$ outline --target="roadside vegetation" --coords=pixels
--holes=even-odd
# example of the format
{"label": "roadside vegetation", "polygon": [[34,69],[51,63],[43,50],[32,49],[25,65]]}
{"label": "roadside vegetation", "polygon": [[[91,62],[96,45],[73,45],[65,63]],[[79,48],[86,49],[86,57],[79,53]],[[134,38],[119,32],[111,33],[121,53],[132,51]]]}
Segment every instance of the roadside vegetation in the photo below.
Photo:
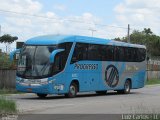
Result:
{"label": "roadside vegetation", "polygon": [[9,58],[9,55],[5,53],[1,53],[0,51],[0,69],[3,70],[15,70],[16,68],[16,61],[11,62]]}
{"label": "roadside vegetation", "polygon": [[8,46],[12,43],[18,39],[19,38],[15,36],[11,36],[10,34],[5,34],[2,36],[0,36],[0,43],[1,43],[5,44],[6,48],[6,52],[7,53],[3,53],[1,49],[0,51],[0,69],[3,70],[7,70],[5,69],[9,70],[12,69],[16,69],[16,62],[15,61],[11,62],[9,59],[9,54],[8,56],[7,52],[10,52],[8,50]]}
{"label": "roadside vegetation", "polygon": [[13,114],[17,113],[17,107],[15,101],[11,100],[9,100],[4,96],[0,96],[0,115],[5,114]]}
{"label": "roadside vegetation", "polygon": [[23,92],[20,92],[14,89],[10,89],[2,88],[4,89],[0,89],[0,95],[4,95],[13,94],[21,94]]}
{"label": "roadside vegetation", "polygon": [[146,81],[146,85],[147,85],[160,84],[160,79],[148,79],[150,80]]}

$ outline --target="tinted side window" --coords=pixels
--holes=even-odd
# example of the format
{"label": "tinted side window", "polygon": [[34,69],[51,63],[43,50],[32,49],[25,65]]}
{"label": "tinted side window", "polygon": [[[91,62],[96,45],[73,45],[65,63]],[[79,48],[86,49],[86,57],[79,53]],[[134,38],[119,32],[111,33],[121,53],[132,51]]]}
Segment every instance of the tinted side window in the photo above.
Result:
{"label": "tinted side window", "polygon": [[125,49],[125,55],[124,59],[125,57],[125,62],[141,62],[145,60],[146,54],[146,50],[142,48],[136,48],[128,47],[124,47]]}
{"label": "tinted side window", "polygon": [[71,63],[73,63],[77,61],[84,60],[86,60],[88,57],[87,53],[88,55],[88,44],[82,43],[77,43],[74,50],[72,57]]}
{"label": "tinted side window", "polygon": [[108,45],[110,46],[107,46],[106,50],[107,52],[106,57],[107,55],[107,60],[110,61],[114,61],[114,46]]}
{"label": "tinted side window", "polygon": [[138,50],[138,54],[139,58],[138,56],[138,61],[141,62],[145,60],[146,56],[146,50],[142,48],[139,48]]}
{"label": "tinted side window", "polygon": [[109,45],[100,45],[100,49],[98,53],[99,54],[100,54],[102,62],[103,61],[114,61],[114,50],[115,52],[114,48],[116,47]]}
{"label": "tinted side window", "polygon": [[69,54],[71,48],[73,43],[69,42],[65,43],[63,43],[58,45],[58,49],[65,49],[65,53]]}
{"label": "tinted side window", "polygon": [[63,54],[59,55],[61,56],[60,59],[61,60],[63,65],[61,66],[63,66],[62,69],[64,68],[69,54],[72,46],[72,43],[68,42],[67,43],[63,43],[58,45],[58,48],[61,49],[65,49],[65,51],[61,53]]}
{"label": "tinted side window", "polygon": [[116,50],[113,52],[115,52],[114,56],[115,54],[115,61],[124,61],[125,60],[124,57],[124,47],[116,46],[114,50]]}
{"label": "tinted side window", "polygon": [[134,62],[138,62],[138,52],[137,54],[138,50],[137,48],[132,48],[132,61]]}
{"label": "tinted side window", "polygon": [[54,74],[55,74],[63,70],[66,64],[68,56],[70,52],[72,45],[73,44],[69,42],[67,43],[63,43],[58,45],[58,48],[61,49],[65,49],[65,51],[61,52],[57,54],[56,53],[55,60],[55,61],[53,65],[53,71],[52,69],[53,73]]}
{"label": "tinted side window", "polygon": [[128,62],[132,62],[132,48],[126,47],[125,50],[125,61]]}
{"label": "tinted side window", "polygon": [[107,59],[107,52],[108,54],[107,50],[107,46],[105,45],[101,45],[100,48],[101,59],[102,61],[106,61]]}
{"label": "tinted side window", "polygon": [[101,60],[101,56],[99,52],[100,52],[100,45],[94,44],[89,44],[88,47],[88,60],[95,60],[100,61]]}
{"label": "tinted side window", "polygon": [[73,54],[71,63],[73,63],[82,60],[87,60],[104,61],[113,61],[130,62],[140,62],[144,60],[145,60],[145,56],[146,52],[145,49],[139,48],[127,47],[119,46],[105,45],[91,44],[81,43],[77,43],[75,47],[74,53]]}

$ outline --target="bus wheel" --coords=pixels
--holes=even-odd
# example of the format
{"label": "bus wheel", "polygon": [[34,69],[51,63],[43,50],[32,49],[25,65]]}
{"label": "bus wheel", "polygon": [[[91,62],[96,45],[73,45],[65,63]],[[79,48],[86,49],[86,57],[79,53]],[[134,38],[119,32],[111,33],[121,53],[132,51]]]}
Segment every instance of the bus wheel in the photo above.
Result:
{"label": "bus wheel", "polygon": [[130,80],[126,80],[126,81],[124,85],[124,90],[117,90],[118,93],[123,94],[129,94],[129,92],[130,94],[131,84]]}
{"label": "bus wheel", "polygon": [[40,98],[44,98],[48,95],[46,94],[41,94],[37,93],[37,96]]}
{"label": "bus wheel", "polygon": [[73,98],[76,97],[78,89],[77,90],[77,86],[74,82],[72,83],[71,84],[69,88],[69,92],[66,94],[64,95],[69,98]]}
{"label": "bus wheel", "polygon": [[96,91],[97,94],[104,95],[108,92],[106,91]]}

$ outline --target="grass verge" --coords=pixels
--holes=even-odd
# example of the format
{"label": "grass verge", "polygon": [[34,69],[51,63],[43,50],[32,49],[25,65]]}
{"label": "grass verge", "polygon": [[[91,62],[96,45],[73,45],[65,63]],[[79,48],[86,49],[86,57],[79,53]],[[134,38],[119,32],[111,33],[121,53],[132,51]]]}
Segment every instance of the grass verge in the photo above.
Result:
{"label": "grass verge", "polygon": [[150,80],[146,81],[146,85],[149,85],[160,84],[160,79],[148,79]]}
{"label": "grass verge", "polygon": [[17,107],[15,101],[11,100],[9,100],[4,96],[0,96],[0,115],[3,114],[15,114],[17,111]]}
{"label": "grass verge", "polygon": [[20,92],[14,89],[10,89],[2,88],[4,89],[0,89],[0,93],[1,95],[8,94],[19,94],[23,92]]}

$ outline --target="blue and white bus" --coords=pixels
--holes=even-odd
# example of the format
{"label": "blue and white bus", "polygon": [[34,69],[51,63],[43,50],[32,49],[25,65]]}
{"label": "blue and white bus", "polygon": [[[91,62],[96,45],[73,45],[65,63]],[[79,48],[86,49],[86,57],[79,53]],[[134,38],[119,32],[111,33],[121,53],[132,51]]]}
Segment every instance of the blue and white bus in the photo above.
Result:
{"label": "blue and white bus", "polygon": [[127,94],[130,93],[130,89],[135,89],[144,87],[145,80],[146,66],[146,47],[142,45],[132,44],[105,39],[96,38],[92,37],[78,36],[52,35],[46,36],[41,36],[29,39],[24,44],[22,48],[11,53],[10,56],[13,59],[14,54],[17,53],[19,54],[18,64],[16,78],[16,89],[23,92],[36,93],[40,97],[45,97],[49,94],[63,94],[69,97],[75,97],[77,94],[77,92],[83,92],[94,91],[100,94],[105,94],[109,90],[113,90],[119,93],[123,93]]}

